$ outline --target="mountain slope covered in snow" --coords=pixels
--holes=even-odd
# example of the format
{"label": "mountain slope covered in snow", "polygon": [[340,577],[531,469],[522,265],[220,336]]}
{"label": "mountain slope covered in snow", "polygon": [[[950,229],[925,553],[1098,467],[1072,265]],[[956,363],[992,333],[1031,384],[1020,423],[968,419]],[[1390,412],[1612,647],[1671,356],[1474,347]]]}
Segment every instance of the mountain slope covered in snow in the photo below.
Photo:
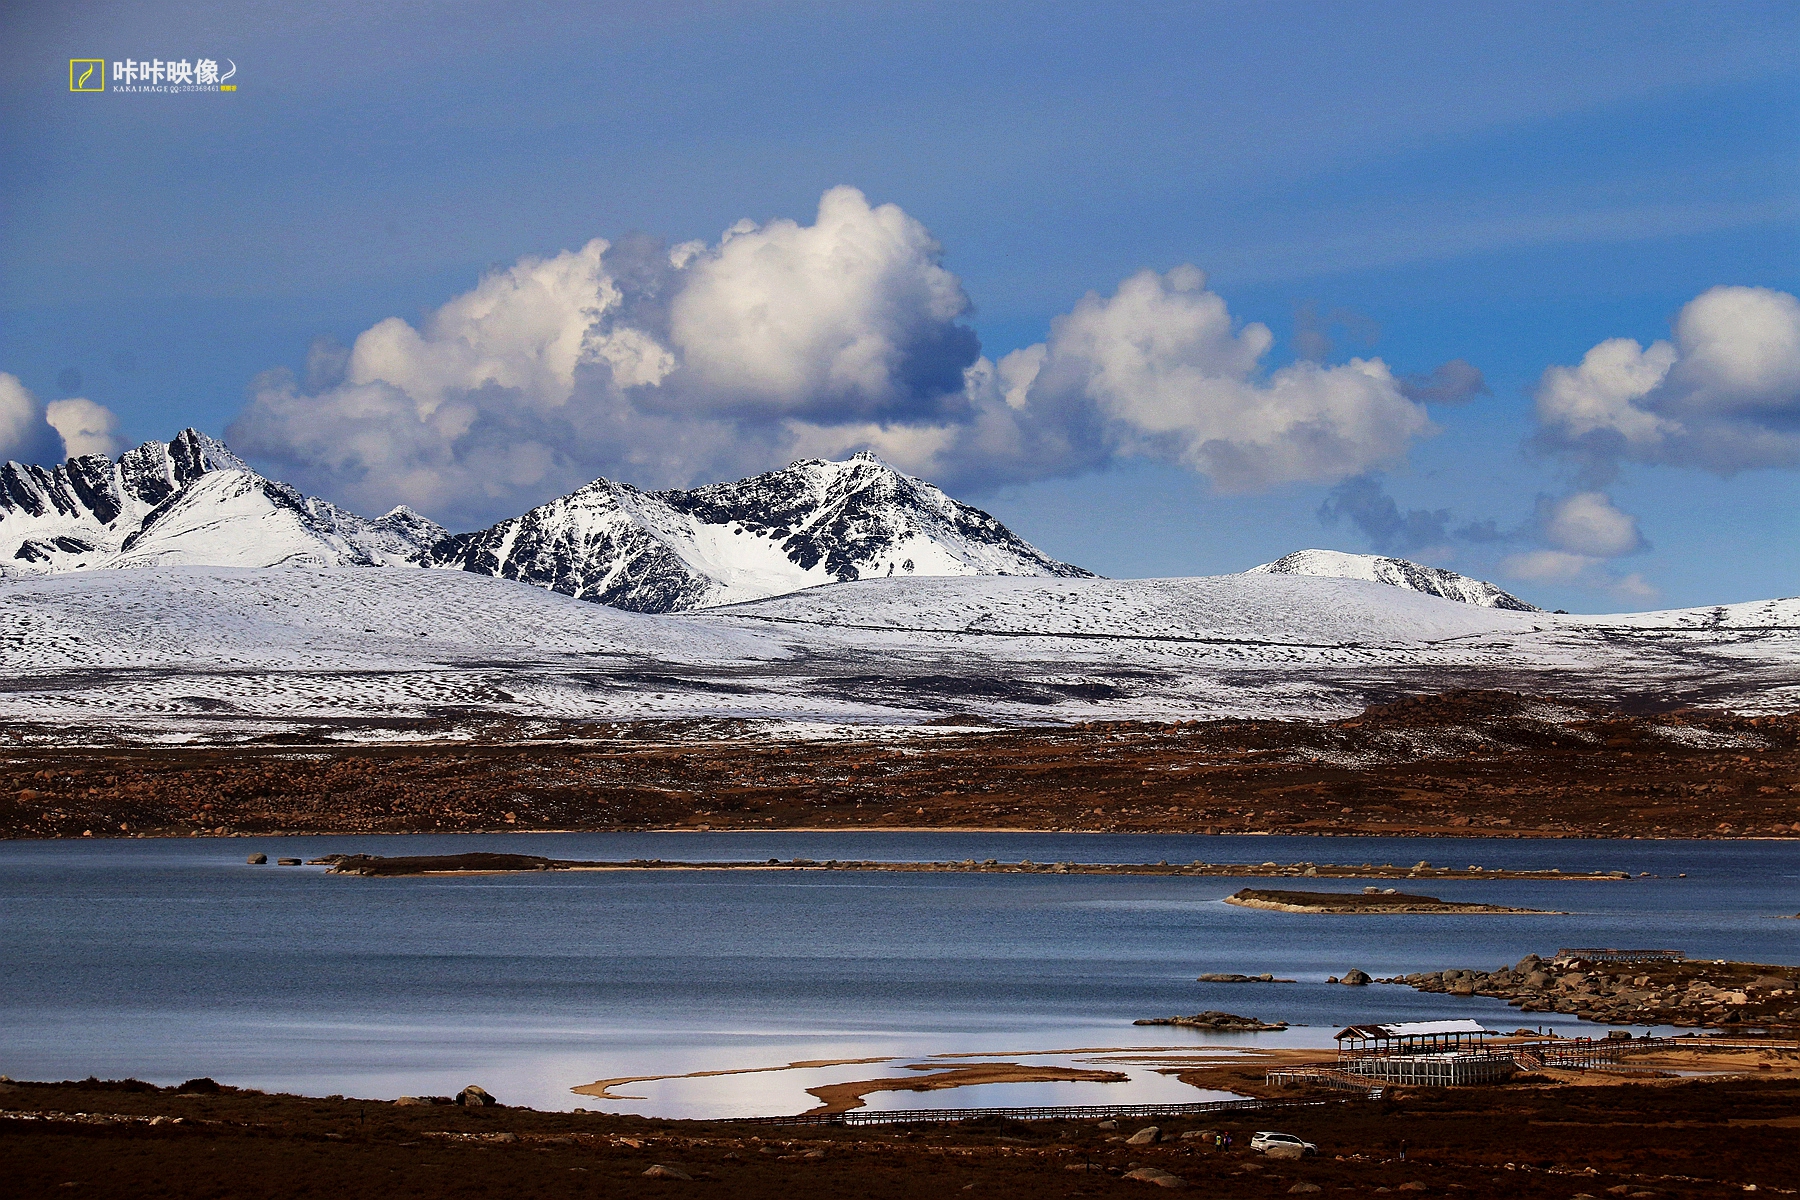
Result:
{"label": "mountain slope covered in snow", "polygon": [[14,737],[63,743],[78,729],[103,737],[208,739],[293,733],[330,738],[465,736],[502,722],[733,719],[840,724],[907,724],[958,713],[1004,722],[1231,717],[1342,717],[1401,695],[1468,687],[1773,714],[1800,708],[1800,599],[1597,618],[1483,608],[1367,581],[1267,574],[1142,581],[1004,578],[874,579],[835,584],[727,608],[666,614],[626,613],[480,574],[400,568],[255,570],[173,566],[141,571],[88,571],[0,581],[0,721]]}
{"label": "mountain slope covered in snow", "polygon": [[148,442],[113,460],[101,455],[78,456],[53,469],[10,462],[0,466],[0,575],[32,575],[82,569],[180,564],[221,566],[374,565],[418,562],[430,546],[448,535],[441,527],[401,507],[373,521],[255,474],[223,444],[189,428],[168,443]]}
{"label": "mountain slope covered in snow", "polygon": [[990,575],[1077,578],[1091,573],[1048,558],[984,512],[962,504],[930,484],[897,471],[864,452],[844,462],[809,460],[753,478],[685,491],[646,492],[605,478],[494,527],[449,539],[432,551],[433,564],[525,582],[581,599],[635,611],[662,613],[734,603],[852,579]]}
{"label": "mountain slope covered in snow", "polygon": [[1485,581],[1398,558],[1315,549],[1293,552],[1273,562],[1252,568],[1245,574],[1279,574],[1360,580],[1384,584],[1481,607],[1527,612],[1543,611]]}

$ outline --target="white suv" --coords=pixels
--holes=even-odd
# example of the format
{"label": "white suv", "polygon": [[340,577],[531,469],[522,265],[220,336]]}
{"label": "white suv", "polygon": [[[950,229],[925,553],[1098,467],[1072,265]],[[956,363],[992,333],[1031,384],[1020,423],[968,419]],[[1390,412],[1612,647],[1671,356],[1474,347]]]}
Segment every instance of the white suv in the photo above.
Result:
{"label": "white suv", "polygon": [[1254,1134],[1250,1142],[1250,1148],[1262,1154],[1277,1146],[1298,1148],[1304,1157],[1317,1154],[1317,1146],[1293,1135],[1277,1132],[1261,1131]]}

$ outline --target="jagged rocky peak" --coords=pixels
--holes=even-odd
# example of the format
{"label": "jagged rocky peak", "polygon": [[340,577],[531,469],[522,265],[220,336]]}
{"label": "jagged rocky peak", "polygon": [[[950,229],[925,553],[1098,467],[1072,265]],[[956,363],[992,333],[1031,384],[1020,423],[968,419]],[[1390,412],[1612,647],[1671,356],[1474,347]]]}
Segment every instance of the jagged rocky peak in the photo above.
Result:
{"label": "jagged rocky peak", "polygon": [[1481,607],[1527,612],[1543,611],[1487,582],[1446,570],[1387,556],[1361,555],[1327,550],[1309,549],[1292,553],[1272,562],[1252,568],[1247,574],[1280,574],[1361,580],[1385,584]]}
{"label": "jagged rocky peak", "polygon": [[82,455],[53,468],[8,463],[0,469],[0,574],[163,564],[262,566],[287,564],[362,565],[417,563],[447,531],[401,508],[374,522],[260,476],[221,443],[190,427],[168,442],[148,442],[113,459]]}
{"label": "jagged rocky peak", "polygon": [[1043,555],[988,514],[956,501],[932,485],[898,471],[865,451],[843,461],[807,460],[752,478],[693,489],[647,492],[603,478],[510,521],[444,541],[431,555],[437,565],[519,580],[587,600],[638,611],[665,612],[752,600],[827,583],[891,576],[1002,575],[1080,577],[1091,573]]}

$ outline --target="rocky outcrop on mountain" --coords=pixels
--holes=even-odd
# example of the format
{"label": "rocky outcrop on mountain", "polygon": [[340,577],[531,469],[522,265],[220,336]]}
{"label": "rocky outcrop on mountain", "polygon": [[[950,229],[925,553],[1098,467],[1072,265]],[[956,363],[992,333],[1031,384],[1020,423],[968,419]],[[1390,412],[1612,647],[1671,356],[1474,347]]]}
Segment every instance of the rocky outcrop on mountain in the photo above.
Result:
{"label": "rocky outcrop on mountain", "polygon": [[1247,574],[1281,574],[1361,580],[1385,584],[1477,606],[1523,612],[1537,612],[1542,610],[1484,581],[1402,559],[1315,549],[1293,552],[1273,562],[1252,568]]}
{"label": "rocky outcrop on mountain", "polygon": [[161,564],[233,566],[313,565],[397,565],[417,562],[448,532],[402,507],[371,521],[256,474],[224,445],[192,428],[167,443],[148,442],[112,460],[100,455],[78,456],[55,468],[8,463],[0,467],[0,574],[38,574],[67,570]]}
{"label": "rocky outcrop on mountain", "polygon": [[985,575],[1088,577],[1090,572],[1048,558],[989,516],[863,452],[844,462],[808,460],[754,478],[684,491],[647,492],[605,479],[490,528],[448,539],[430,554],[434,565],[519,580],[581,599],[636,611],[661,613],[754,600],[823,584],[869,578]]}

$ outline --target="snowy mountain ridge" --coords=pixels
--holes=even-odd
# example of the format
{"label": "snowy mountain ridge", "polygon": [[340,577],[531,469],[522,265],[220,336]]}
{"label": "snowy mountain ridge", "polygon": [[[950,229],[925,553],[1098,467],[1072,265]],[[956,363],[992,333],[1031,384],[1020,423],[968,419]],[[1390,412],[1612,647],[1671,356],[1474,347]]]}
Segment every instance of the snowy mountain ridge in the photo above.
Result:
{"label": "snowy mountain ridge", "polygon": [[1272,562],[1252,568],[1245,574],[1278,574],[1359,580],[1380,583],[1481,607],[1523,612],[1541,612],[1538,608],[1487,582],[1453,572],[1387,556],[1363,555],[1309,548],[1292,553]]}
{"label": "snowy mountain ridge", "polygon": [[864,452],[842,462],[809,459],[748,479],[682,491],[646,492],[605,478],[488,529],[451,538],[432,549],[430,564],[511,579],[630,611],[665,613],[748,601],[831,583],[873,578],[969,576],[1092,577],[1089,571],[1051,559],[984,513]]}
{"label": "snowy mountain ridge", "polygon": [[53,469],[10,462],[0,466],[0,575],[34,575],[95,568],[183,565],[260,567],[307,565],[375,566],[416,562],[448,531],[402,507],[372,521],[257,474],[222,444],[190,427],[168,443],[148,442],[112,460],[102,455],[78,456]]}
{"label": "snowy mountain ridge", "polygon": [[[742,604],[831,584],[873,580],[985,576],[1072,580],[1094,578],[1089,571],[1049,558],[990,516],[864,452],[840,461],[806,460],[749,479],[653,493],[604,478],[487,529],[456,535],[401,506],[373,521],[257,474],[220,442],[188,428],[168,443],[149,442],[118,457],[78,456],[57,467],[0,465],[0,576],[30,576],[99,568],[162,566],[426,566],[506,579],[623,610],[664,613]],[[1535,613],[1538,609],[1481,580],[1395,558],[1305,549],[1246,573],[1370,581],[1476,607]]]}

